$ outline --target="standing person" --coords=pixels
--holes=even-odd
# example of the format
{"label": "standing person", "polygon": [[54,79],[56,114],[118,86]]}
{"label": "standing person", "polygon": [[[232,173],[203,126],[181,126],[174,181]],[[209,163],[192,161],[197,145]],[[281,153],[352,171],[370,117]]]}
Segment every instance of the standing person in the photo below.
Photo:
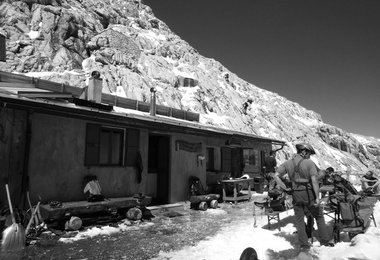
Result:
{"label": "standing person", "polygon": [[277,162],[275,156],[276,155],[275,151],[273,151],[271,150],[268,157],[267,155],[264,160],[265,173],[265,177],[268,183],[268,190],[273,189],[275,184],[272,177],[270,176],[273,175],[275,172],[275,170],[277,166]]}
{"label": "standing person", "polygon": [[[320,240],[320,245],[330,246],[334,246],[334,244],[329,242],[330,238],[327,229],[324,218],[323,211],[319,204],[320,202],[318,194],[319,194],[319,184],[317,178],[317,168],[313,161],[310,158],[315,152],[312,146],[306,143],[301,143],[296,145],[297,153],[292,159],[286,161],[278,167],[274,175],[274,179],[280,187],[288,191],[292,190],[293,203],[293,207],[295,215],[295,225],[297,230],[298,238],[301,250],[306,250],[310,248],[304,222],[305,214],[311,214],[315,219],[317,223]],[[280,178],[286,174],[288,174],[292,184],[292,189],[287,188]]]}
{"label": "standing person", "polygon": [[266,169],[266,173],[274,173],[277,165],[276,157],[275,159],[276,152],[271,150],[269,153],[269,154],[270,155],[265,157],[264,165]]}

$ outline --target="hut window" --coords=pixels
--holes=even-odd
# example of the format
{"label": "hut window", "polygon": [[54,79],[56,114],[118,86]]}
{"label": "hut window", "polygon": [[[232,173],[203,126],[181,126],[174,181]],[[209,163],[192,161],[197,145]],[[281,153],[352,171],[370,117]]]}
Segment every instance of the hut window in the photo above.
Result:
{"label": "hut window", "polygon": [[124,145],[123,147],[124,135],[125,131],[123,129],[111,128],[104,128],[102,127],[100,131],[99,150],[99,165],[123,165],[123,151]]}
{"label": "hut window", "polygon": [[139,136],[139,131],[132,129],[117,128],[95,124],[88,124],[87,127],[86,140],[85,163],[86,166],[125,166],[123,165],[131,166],[135,164],[138,152]]}
{"label": "hut window", "polygon": [[253,149],[243,149],[243,153],[244,163],[245,166],[252,165],[256,165],[257,151]]}

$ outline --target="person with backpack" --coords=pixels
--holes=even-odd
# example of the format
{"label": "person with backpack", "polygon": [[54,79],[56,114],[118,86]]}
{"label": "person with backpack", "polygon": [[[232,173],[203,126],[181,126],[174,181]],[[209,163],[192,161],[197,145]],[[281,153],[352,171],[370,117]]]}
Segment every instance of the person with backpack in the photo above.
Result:
{"label": "person with backpack", "polygon": [[267,183],[267,189],[270,190],[274,188],[275,184],[272,177],[270,176],[274,173],[277,166],[277,162],[275,157],[276,155],[275,151],[270,150],[272,151],[269,152],[269,156],[265,156],[264,161],[264,169],[265,179]]}
{"label": "person with backpack", "polygon": [[[297,230],[298,238],[301,250],[308,250],[310,246],[305,226],[304,218],[310,213],[316,221],[320,239],[320,244],[326,246],[334,246],[334,244],[330,242],[330,238],[327,229],[322,208],[320,205],[319,192],[318,172],[315,163],[310,158],[315,152],[312,146],[306,143],[300,143],[296,145],[297,154],[294,155],[292,159],[286,161],[278,167],[273,177],[278,185],[280,187],[292,194],[293,202],[293,206],[295,217],[295,225]],[[292,188],[287,188],[281,179],[287,173],[292,184]]]}

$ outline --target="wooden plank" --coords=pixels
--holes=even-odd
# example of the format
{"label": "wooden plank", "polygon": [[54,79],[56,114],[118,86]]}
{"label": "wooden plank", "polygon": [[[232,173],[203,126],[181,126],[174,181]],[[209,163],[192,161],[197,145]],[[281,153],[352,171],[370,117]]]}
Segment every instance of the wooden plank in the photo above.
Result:
{"label": "wooden plank", "polygon": [[72,95],[70,94],[54,92],[40,92],[22,91],[18,91],[18,95],[31,98],[72,98]]}
{"label": "wooden plank", "polygon": [[41,214],[43,219],[46,221],[51,221],[58,220],[64,218],[68,216],[76,216],[80,217],[81,215],[92,214],[98,212],[108,212],[113,211],[117,209],[123,209],[130,208],[138,206],[148,206],[151,202],[151,197],[146,196],[146,197],[140,199],[131,197],[115,198],[110,198],[104,201],[94,202],[83,201],[67,202],[63,202],[61,207],[53,208],[48,204],[40,205]]}
{"label": "wooden plank", "polygon": [[41,79],[35,79],[35,81],[36,87],[51,91],[53,91],[62,92],[62,91],[64,88],[64,84],[62,84]]}
{"label": "wooden plank", "polygon": [[107,104],[114,106],[116,106],[117,102],[117,96],[108,94],[102,93],[102,97],[101,102]]}
{"label": "wooden plank", "polygon": [[34,84],[26,83],[16,82],[18,83],[6,82],[0,82],[0,87],[3,88],[35,88],[35,85]]}
{"label": "wooden plank", "polygon": [[149,112],[150,110],[150,103],[140,101],[139,100],[137,105],[138,107],[137,111],[138,110],[144,112]]}
{"label": "wooden plank", "polygon": [[186,120],[191,121],[199,122],[199,117],[200,117],[199,113],[196,113],[188,111],[186,113]]}
{"label": "wooden plank", "polygon": [[84,92],[85,88],[81,88],[75,87],[68,85],[64,84],[63,87],[63,91],[61,92],[68,93],[69,93],[76,97],[78,97]]}
{"label": "wooden plank", "polygon": [[107,111],[111,111],[113,110],[113,106],[108,104],[101,103],[97,103],[83,99],[75,98],[73,100],[74,105],[81,106],[94,108]]}
{"label": "wooden plank", "polygon": [[118,106],[123,108],[132,109],[136,110],[137,106],[137,100],[136,100],[125,98],[118,97]]}
{"label": "wooden plank", "polygon": [[5,82],[10,82],[17,83],[15,82],[24,83],[28,83],[33,84],[33,78],[25,76],[26,75],[17,74],[6,72],[0,71],[0,81]]}
{"label": "wooden plank", "polygon": [[172,117],[181,119],[185,119],[185,111],[173,108],[172,111]]}
{"label": "wooden plank", "polygon": [[169,107],[158,105],[156,107],[156,113],[160,115],[169,116],[170,116],[171,112]]}

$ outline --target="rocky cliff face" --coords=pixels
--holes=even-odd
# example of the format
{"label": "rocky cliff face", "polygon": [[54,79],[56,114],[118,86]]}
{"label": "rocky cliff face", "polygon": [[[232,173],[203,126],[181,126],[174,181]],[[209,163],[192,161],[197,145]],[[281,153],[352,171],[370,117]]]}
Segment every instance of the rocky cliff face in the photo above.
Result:
{"label": "rocky cliff face", "polygon": [[116,94],[139,100],[149,101],[149,89],[153,86],[157,88],[157,103],[164,105],[200,113],[202,123],[283,140],[288,144],[278,156],[279,161],[289,158],[294,151],[294,144],[301,141],[311,142],[317,151],[316,162],[321,168],[331,166],[348,174],[355,173],[362,173],[370,168],[380,172],[380,140],[349,133],[336,127],[323,123],[320,115],[282,97],[276,94],[257,87],[241,79],[217,61],[202,56],[186,42],[173,33],[164,22],[156,18],[151,9],[140,0],[32,0],[14,1],[8,0],[2,2],[0,8],[0,31],[6,38],[7,62],[0,62],[0,70],[21,73],[83,88],[86,84],[86,79],[93,70],[99,71],[104,79],[103,92]]}

